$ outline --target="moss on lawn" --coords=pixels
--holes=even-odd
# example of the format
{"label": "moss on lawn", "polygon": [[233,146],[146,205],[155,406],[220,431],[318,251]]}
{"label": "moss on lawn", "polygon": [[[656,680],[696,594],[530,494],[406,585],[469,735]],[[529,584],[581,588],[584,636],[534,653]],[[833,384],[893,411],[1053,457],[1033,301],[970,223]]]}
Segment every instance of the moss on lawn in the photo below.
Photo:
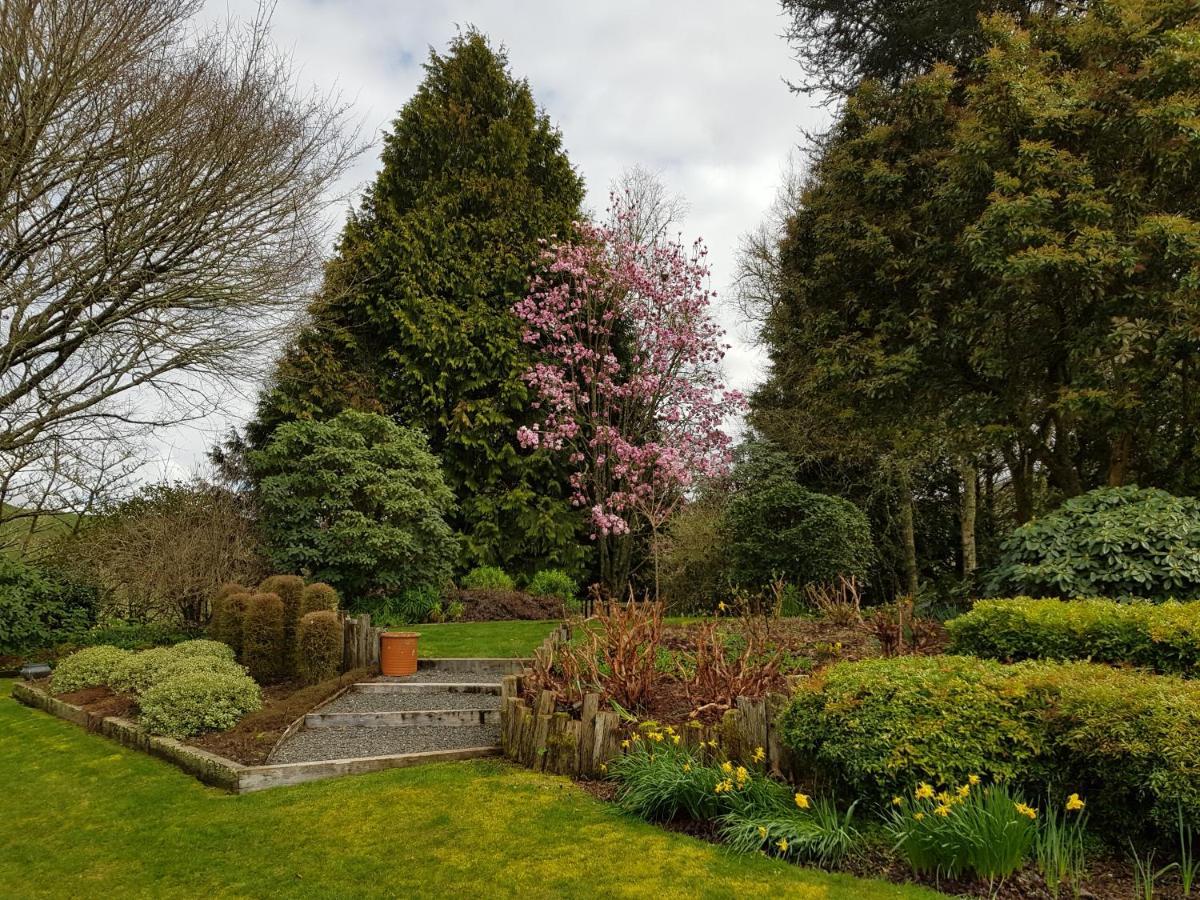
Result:
{"label": "moss on lawn", "polygon": [[549,896],[674,897],[916,898],[936,896],[927,891],[801,869],[761,857],[734,857],[719,848],[629,819],[560,778],[542,776],[495,761],[435,765],[322,782],[237,797],[205,787],[166,764],[14,702],[6,682],[0,681],[0,877],[3,893],[23,897],[468,897]]}

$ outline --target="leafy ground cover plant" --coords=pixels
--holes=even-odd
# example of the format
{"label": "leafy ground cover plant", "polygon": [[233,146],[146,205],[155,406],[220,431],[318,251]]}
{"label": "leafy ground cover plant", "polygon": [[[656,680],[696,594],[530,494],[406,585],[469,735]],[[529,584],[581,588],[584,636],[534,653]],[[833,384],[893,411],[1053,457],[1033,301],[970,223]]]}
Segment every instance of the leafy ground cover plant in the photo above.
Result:
{"label": "leafy ground cover plant", "polygon": [[894,796],[889,827],[897,849],[906,859],[914,872],[952,879],[968,872],[992,883],[1006,879],[1022,865],[1032,847],[1037,830],[1038,811],[1002,785],[982,785],[976,775],[955,788],[937,791],[929,783],[921,783],[911,794]]}
{"label": "leafy ground cover plant", "polygon": [[68,693],[91,687],[107,684],[111,678],[114,671],[134,655],[128,651],[108,645],[99,645],[81,650],[65,658],[56,665],[51,677],[51,690],[55,693]]}
{"label": "leafy ground cover plant", "polygon": [[1122,603],[1105,599],[1036,599],[1025,598],[978,600],[969,612],[946,623],[953,651],[1008,661],[1028,659],[1089,659],[1102,662],[1143,666],[1159,672],[1189,676],[1200,675],[1200,603]]}
{"label": "leafy ground cover plant", "polygon": [[151,687],[140,699],[141,723],[151,733],[181,738],[212,730],[220,731],[233,727],[243,716],[261,707],[261,693],[257,684],[247,675],[228,672],[196,671],[169,678]]}

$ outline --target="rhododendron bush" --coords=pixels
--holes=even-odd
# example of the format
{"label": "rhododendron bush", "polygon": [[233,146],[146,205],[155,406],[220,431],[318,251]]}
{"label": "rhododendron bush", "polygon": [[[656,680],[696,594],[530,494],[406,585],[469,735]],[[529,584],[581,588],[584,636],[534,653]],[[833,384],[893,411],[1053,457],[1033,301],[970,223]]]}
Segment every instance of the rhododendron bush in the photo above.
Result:
{"label": "rhododendron bush", "polygon": [[657,581],[658,532],[698,477],[723,474],[730,464],[730,438],[721,428],[723,417],[741,411],[743,395],[724,386],[719,365],[728,346],[709,312],[714,293],[708,287],[707,250],[699,240],[690,249],[675,241],[659,240],[643,245],[628,236],[636,209],[617,201],[609,224],[578,223],[576,239],[545,248],[542,270],[533,280],[529,294],[513,308],[525,325],[524,340],[539,350],[539,360],[524,373],[545,419],[517,433],[523,448],[543,447],[566,454],[572,466],[572,503],[589,508],[592,537],[599,542],[601,576],[611,591],[622,592],[630,574],[632,536],[649,531]]}

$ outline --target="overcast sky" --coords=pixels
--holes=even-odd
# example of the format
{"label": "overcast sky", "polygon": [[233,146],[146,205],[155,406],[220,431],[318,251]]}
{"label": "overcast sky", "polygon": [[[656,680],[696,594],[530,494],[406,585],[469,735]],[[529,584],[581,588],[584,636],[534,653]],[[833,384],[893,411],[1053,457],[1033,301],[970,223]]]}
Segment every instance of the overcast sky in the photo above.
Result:
{"label": "overcast sky", "polygon": [[[784,25],[777,3],[766,0],[613,0],[591,4],[544,0],[445,0],[279,0],[272,19],[275,43],[292,55],[303,83],[340,90],[372,144],[338,191],[359,190],[378,170],[379,137],[419,84],[430,46],[442,50],[458,28],[474,25],[507,50],[513,74],[528,79],[536,99],[561,130],[568,156],[586,181],[590,208],[603,211],[612,179],[634,163],[657,171],[669,188],[685,196],[691,208],[683,227],[685,240],[701,235],[709,245],[712,281],[721,302],[720,316],[734,346],[725,364],[729,382],[748,389],[762,376],[762,358],[724,301],[734,276],[738,238],[757,225],[772,200],[792,149],[828,115],[811,99],[791,93],[783,80],[800,76],[781,33]],[[195,470],[202,448],[227,426],[243,423],[253,389],[242,400],[230,404],[225,416],[204,422],[200,429],[177,429],[160,437],[163,474],[178,476]],[[214,19],[252,17],[255,0],[210,0],[204,14]]]}

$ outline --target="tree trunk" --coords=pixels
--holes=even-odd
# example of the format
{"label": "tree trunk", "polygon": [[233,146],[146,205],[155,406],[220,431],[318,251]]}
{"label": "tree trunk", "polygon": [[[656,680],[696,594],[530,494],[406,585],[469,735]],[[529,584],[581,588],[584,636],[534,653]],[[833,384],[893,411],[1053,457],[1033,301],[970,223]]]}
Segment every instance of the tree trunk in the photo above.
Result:
{"label": "tree trunk", "polygon": [[913,504],[912,493],[907,479],[903,479],[901,483],[900,510],[901,533],[904,556],[905,578],[907,594],[915,599],[918,589],[918,574]]}
{"label": "tree trunk", "polygon": [[1129,431],[1124,431],[1118,435],[1111,448],[1107,479],[1108,486],[1115,487],[1123,486],[1128,478],[1133,448],[1133,434]]}
{"label": "tree trunk", "polygon": [[977,471],[971,459],[963,458],[960,462],[959,470],[963,482],[960,520],[962,559],[962,576],[967,579],[971,578],[977,567],[976,528],[977,504]]}

